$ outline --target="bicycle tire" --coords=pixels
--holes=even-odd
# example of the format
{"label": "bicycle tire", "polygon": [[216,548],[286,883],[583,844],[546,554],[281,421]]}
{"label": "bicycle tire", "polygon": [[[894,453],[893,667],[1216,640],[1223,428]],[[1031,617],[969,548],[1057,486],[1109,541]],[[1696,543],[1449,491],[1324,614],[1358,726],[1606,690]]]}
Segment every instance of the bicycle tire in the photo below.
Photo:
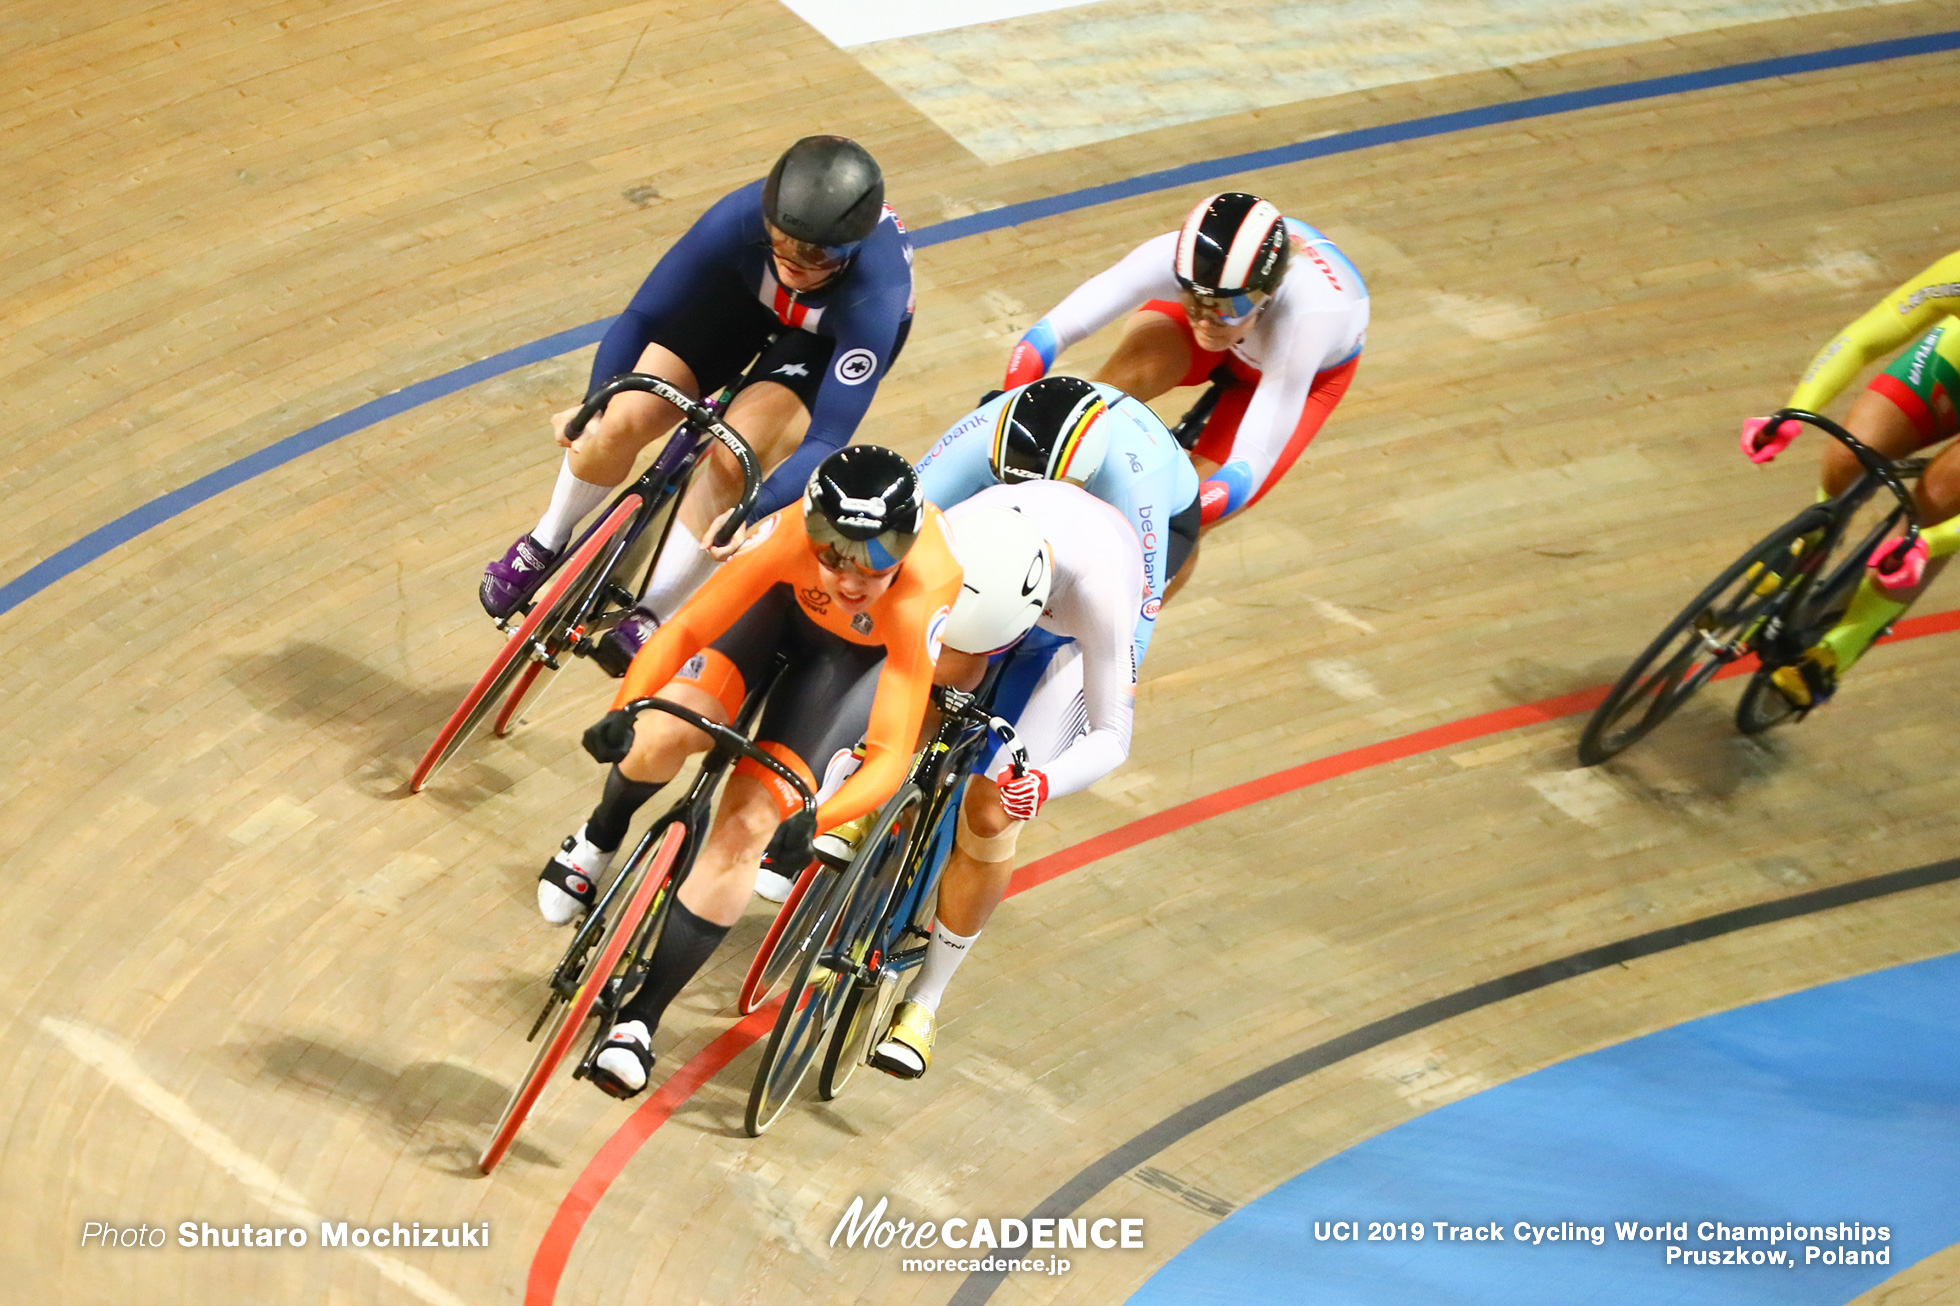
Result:
{"label": "bicycle tire", "polygon": [[1796,707],[1776,689],[1771,680],[1772,667],[1763,667],[1753,673],[1738,704],[1734,722],[1741,733],[1751,736],[1759,735],[1802,714],[1803,710]]}
{"label": "bicycle tire", "polygon": [[753,959],[739,991],[736,1005],[741,1015],[751,1014],[765,1004],[782,982],[807,944],[810,919],[818,903],[809,890],[823,870],[821,862],[813,861],[796,880],[789,895],[780,906]]}
{"label": "bicycle tire", "polygon": [[549,648],[563,633],[549,630],[552,621],[564,621],[582,593],[578,581],[586,576],[623,524],[641,505],[637,494],[628,494],[569,558],[544,593],[442,727],[410,776],[409,792],[418,793],[462,746],[532,661],[520,656],[541,637]]}
{"label": "bicycle tire", "polygon": [[745,1114],[745,1129],[750,1137],[760,1137],[774,1122],[796,1093],[835,1014],[842,977],[821,964],[829,943],[840,928],[859,881],[854,878],[819,881],[823,888],[812,930],[817,943],[804,951],[773,1027],[751,1087]]}
{"label": "bicycle tire", "polygon": [[[1678,613],[1621,676],[1587,722],[1577,750],[1581,765],[1590,766],[1606,761],[1651,732],[1727,665],[1749,654],[1777,608],[1789,605],[1803,587],[1788,581],[1806,575],[1802,548],[1792,546],[1802,537],[1827,528],[1832,518],[1822,508],[1805,509],[1742,555]],[[1637,710],[1637,718],[1623,728],[1620,723]],[[1766,589],[1765,582],[1774,575],[1780,583]]]}
{"label": "bicycle tire", "polygon": [[683,828],[678,821],[668,827],[624,909],[608,925],[589,969],[582,978],[575,996],[562,1004],[552,1020],[527,1072],[512,1092],[489,1143],[477,1161],[480,1172],[488,1175],[505,1155],[542,1092],[548,1078],[580,1036],[581,1027],[605,984],[610,980],[649,905],[667,879],[683,842]]}
{"label": "bicycle tire", "polygon": [[[818,1096],[826,1102],[838,1098],[865,1060],[871,1039],[896,1004],[899,976],[878,958],[877,973],[871,981],[855,980],[849,983],[818,1073]],[[891,919],[893,905],[904,902],[903,889],[909,888],[920,871],[920,855],[930,847],[931,829],[918,820],[924,805],[922,800],[906,804],[880,830],[881,838],[899,821],[911,818],[902,843],[893,853],[879,859],[871,883],[877,884],[886,865],[896,865],[879,903],[870,937],[853,960],[861,964],[868,960],[869,944],[874,940],[886,956],[904,933]],[[912,916],[926,910],[922,900]],[[904,924],[915,924],[911,915]]]}

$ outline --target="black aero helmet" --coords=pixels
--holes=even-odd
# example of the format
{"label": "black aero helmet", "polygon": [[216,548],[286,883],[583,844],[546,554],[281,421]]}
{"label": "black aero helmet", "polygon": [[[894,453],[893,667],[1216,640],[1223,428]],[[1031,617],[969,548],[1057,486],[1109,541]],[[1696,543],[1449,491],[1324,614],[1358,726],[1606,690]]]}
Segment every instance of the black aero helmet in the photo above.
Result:
{"label": "black aero helmet", "polygon": [[843,564],[862,572],[881,573],[896,567],[913,545],[923,525],[924,503],[917,478],[909,462],[897,452],[876,445],[854,445],[838,450],[820,463],[807,485],[803,503],[805,532],[824,563],[840,570]]}
{"label": "black aero helmet", "polygon": [[1058,479],[1081,484],[1096,475],[1107,453],[1108,433],[1099,424],[1108,407],[1097,387],[1086,380],[1064,375],[1050,375],[1008,394],[996,419],[989,464],[997,480],[1009,483],[1025,480]]}
{"label": "black aero helmet", "polygon": [[1284,277],[1290,249],[1283,218],[1276,206],[1249,193],[1230,192],[1213,195],[1192,208],[1180,230],[1173,262],[1176,279],[1186,290],[1209,296],[1231,296],[1274,292]]}
{"label": "black aero helmet", "polygon": [[884,191],[882,173],[869,152],[856,142],[840,136],[824,135],[802,138],[783,153],[770,172],[762,192],[762,210],[769,224],[793,239],[835,252],[847,252],[871,234],[882,213]]}

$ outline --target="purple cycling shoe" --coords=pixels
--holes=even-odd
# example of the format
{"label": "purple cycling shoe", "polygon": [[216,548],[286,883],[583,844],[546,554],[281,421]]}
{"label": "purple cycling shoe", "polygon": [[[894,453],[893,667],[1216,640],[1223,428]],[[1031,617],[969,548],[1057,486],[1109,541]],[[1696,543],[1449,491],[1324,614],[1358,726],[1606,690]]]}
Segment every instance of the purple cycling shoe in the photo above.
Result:
{"label": "purple cycling shoe", "polygon": [[644,608],[634,607],[614,628],[603,635],[593,649],[592,658],[613,678],[622,678],[639,650],[658,628],[658,618]]}
{"label": "purple cycling shoe", "polygon": [[481,603],[488,615],[500,619],[506,617],[536,580],[558,557],[560,551],[546,549],[527,534],[518,539],[501,559],[487,564],[479,593]]}

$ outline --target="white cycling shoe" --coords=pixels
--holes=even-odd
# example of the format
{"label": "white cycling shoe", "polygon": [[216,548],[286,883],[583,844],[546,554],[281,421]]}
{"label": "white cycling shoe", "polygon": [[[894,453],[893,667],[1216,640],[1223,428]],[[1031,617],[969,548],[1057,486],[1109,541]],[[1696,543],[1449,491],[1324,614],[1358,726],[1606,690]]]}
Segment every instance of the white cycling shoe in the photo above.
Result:
{"label": "white cycling shoe", "polygon": [[643,1021],[631,1020],[617,1024],[610,1030],[606,1043],[596,1057],[590,1077],[594,1084],[612,1097],[625,1098],[635,1096],[645,1090],[655,1058],[650,1049],[650,1033]]}
{"label": "white cycling shoe", "polygon": [[614,853],[600,850],[585,837],[585,827],[581,826],[577,833],[568,836],[538,876],[537,901],[540,912],[546,922],[554,926],[569,924],[590,909],[597,895],[597,882],[608,870]]}

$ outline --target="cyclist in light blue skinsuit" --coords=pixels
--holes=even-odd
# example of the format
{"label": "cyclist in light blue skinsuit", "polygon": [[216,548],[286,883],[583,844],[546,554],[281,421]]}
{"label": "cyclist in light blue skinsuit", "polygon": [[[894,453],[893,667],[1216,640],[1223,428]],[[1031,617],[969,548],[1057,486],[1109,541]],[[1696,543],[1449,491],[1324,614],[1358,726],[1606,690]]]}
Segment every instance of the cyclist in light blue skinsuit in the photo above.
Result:
{"label": "cyclist in light blue skinsuit", "polygon": [[998,483],[1037,479],[1067,479],[1120,510],[1142,542],[1146,593],[1141,595],[1134,654],[1141,665],[1164,593],[1195,545],[1199,520],[1199,480],[1189,458],[1154,412],[1116,387],[1053,375],[1003,393],[960,420],[937,441],[916,466],[923,494],[942,510]]}

